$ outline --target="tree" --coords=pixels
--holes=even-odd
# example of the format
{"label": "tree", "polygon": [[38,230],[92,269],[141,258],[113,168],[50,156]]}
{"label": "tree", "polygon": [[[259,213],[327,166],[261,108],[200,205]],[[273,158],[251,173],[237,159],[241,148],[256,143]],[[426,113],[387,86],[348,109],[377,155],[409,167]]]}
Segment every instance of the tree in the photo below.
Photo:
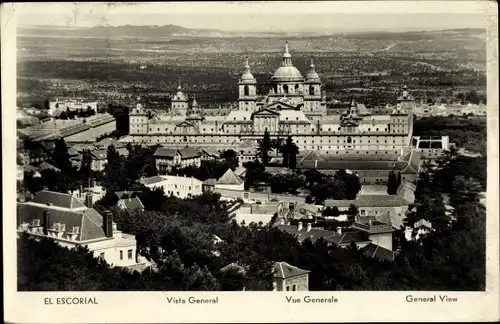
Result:
{"label": "tree", "polygon": [[69,169],[71,166],[70,158],[66,144],[63,138],[60,138],[55,141],[55,147],[54,152],[52,157],[55,165],[56,166],[63,171]]}
{"label": "tree", "polygon": [[258,156],[261,160],[263,165],[266,166],[269,164],[269,153],[272,149],[272,145],[270,135],[267,129],[266,128],[263,138],[260,140],[258,140],[258,146],[257,150],[258,152]]}
{"label": "tree", "polygon": [[348,214],[350,215],[354,215],[354,216],[358,214],[358,209],[356,205],[352,204],[351,203],[348,210]]}
{"label": "tree", "polygon": [[108,190],[104,196],[99,200],[95,203],[106,208],[108,208],[114,206],[118,203],[119,199],[119,197],[112,191]]}
{"label": "tree", "polygon": [[397,193],[398,185],[398,180],[395,173],[392,171],[389,172],[387,187],[387,193],[390,195],[394,195]]}
{"label": "tree", "polygon": [[109,145],[107,149],[107,163],[113,165],[120,162],[120,156],[119,154],[113,145]]}
{"label": "tree", "polygon": [[292,140],[291,136],[289,136],[286,140],[285,144],[282,149],[283,162],[283,166],[287,167],[291,169],[295,169],[296,168],[297,156],[299,152],[297,145]]}
{"label": "tree", "polygon": [[481,187],[479,183],[471,178],[466,178],[463,176],[456,176],[452,184],[452,190],[450,196],[450,201],[454,207],[468,202],[479,202],[479,195],[481,191]]}
{"label": "tree", "polygon": [[238,167],[239,163],[238,156],[236,152],[234,150],[230,149],[228,150],[226,150],[221,153],[221,158],[229,165],[227,166],[233,170],[233,171]]}

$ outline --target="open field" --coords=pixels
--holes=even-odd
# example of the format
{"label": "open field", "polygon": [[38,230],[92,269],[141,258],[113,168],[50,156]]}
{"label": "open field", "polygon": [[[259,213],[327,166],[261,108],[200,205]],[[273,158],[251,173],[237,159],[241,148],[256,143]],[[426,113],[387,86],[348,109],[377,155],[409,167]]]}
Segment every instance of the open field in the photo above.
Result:
{"label": "open field", "polygon": [[[45,97],[77,94],[107,101],[112,100],[118,101],[141,94],[152,94],[168,103],[168,96],[174,92],[180,78],[187,92],[197,92],[197,99],[202,102],[226,102],[235,100],[237,96],[237,80],[243,69],[245,57],[249,58],[252,70],[259,83],[264,83],[279,65],[285,39],[289,42],[294,64],[305,76],[312,56],[324,84],[324,89],[338,97],[354,95],[360,97],[373,96],[369,92],[390,93],[403,83],[425,96],[438,97],[452,96],[458,91],[473,89],[479,93],[485,93],[485,30],[468,29],[432,32],[378,33],[347,33],[331,35],[289,36],[279,34],[247,37],[225,35],[221,36],[176,36],[168,33],[163,37],[140,36],[147,32],[137,29],[129,30],[130,35],[121,34],[119,29],[107,30],[77,31],[71,30],[59,37],[47,30],[20,30],[18,37],[18,98],[23,101],[38,100]],[[261,85],[261,92],[266,89]]]}

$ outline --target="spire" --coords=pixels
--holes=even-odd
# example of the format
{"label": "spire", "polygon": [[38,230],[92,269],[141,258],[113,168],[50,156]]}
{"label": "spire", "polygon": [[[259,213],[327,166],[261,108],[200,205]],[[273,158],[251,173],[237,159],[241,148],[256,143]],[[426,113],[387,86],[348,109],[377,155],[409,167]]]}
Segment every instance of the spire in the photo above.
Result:
{"label": "spire", "polygon": [[316,69],[315,68],[313,57],[311,57],[311,61],[310,68],[312,70]]}
{"label": "spire", "polygon": [[282,57],[282,66],[291,66],[292,64],[291,60],[291,56],[289,52],[288,43],[287,41],[285,44],[285,52]]}
{"label": "spire", "polygon": [[181,84],[181,79],[179,76],[178,81],[178,85],[177,89],[180,91],[182,89]]}
{"label": "spire", "polygon": [[246,57],[245,66],[245,74],[249,74],[250,72],[250,67],[248,57]]}
{"label": "spire", "polygon": [[249,70],[250,68],[248,57],[246,57],[245,65],[245,69]]}
{"label": "spire", "polygon": [[193,94],[193,103],[192,104],[193,108],[198,106],[196,99],[195,94]]}

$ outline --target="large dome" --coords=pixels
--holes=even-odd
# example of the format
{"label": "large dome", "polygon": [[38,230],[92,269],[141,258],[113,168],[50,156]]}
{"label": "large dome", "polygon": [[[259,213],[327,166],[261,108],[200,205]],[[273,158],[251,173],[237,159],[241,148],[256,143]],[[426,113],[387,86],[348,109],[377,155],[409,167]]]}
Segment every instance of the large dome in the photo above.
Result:
{"label": "large dome", "polygon": [[293,66],[280,66],[275,72],[271,79],[274,81],[303,81],[303,78],[299,70]]}

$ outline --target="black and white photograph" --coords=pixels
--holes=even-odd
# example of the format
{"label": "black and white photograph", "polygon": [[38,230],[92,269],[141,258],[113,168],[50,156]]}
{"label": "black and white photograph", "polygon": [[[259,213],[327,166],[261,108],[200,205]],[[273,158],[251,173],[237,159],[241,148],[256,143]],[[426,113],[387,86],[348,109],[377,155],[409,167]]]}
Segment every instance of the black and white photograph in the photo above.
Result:
{"label": "black and white photograph", "polygon": [[[281,297],[280,303],[322,304],[337,313],[344,292],[407,292],[398,299],[407,306],[448,305],[461,309],[459,292],[498,293],[498,288],[487,289],[487,226],[498,236],[498,180],[490,175],[491,162],[498,173],[498,137],[498,112],[498,93],[488,97],[492,74],[498,88],[497,71],[488,73],[490,28],[498,13],[414,10],[372,13],[340,10],[279,10],[285,6],[326,7],[328,2],[316,2],[278,2],[267,12],[265,3],[130,3],[55,3],[19,4],[15,29],[15,92],[15,150],[4,155],[3,160],[16,158],[16,184],[8,192],[17,217],[3,231],[14,238],[9,242],[17,277],[10,280],[17,292],[44,292],[41,304],[78,306],[92,311],[91,305],[105,303],[98,295],[75,295],[79,292],[163,292],[166,308],[176,304],[215,305],[223,303],[223,292],[268,292]],[[212,5],[218,8],[204,12],[192,8]],[[493,261],[498,267],[498,247],[494,247]],[[64,292],[61,298],[49,297],[48,292]],[[192,292],[188,295],[166,295],[170,292]]]}

